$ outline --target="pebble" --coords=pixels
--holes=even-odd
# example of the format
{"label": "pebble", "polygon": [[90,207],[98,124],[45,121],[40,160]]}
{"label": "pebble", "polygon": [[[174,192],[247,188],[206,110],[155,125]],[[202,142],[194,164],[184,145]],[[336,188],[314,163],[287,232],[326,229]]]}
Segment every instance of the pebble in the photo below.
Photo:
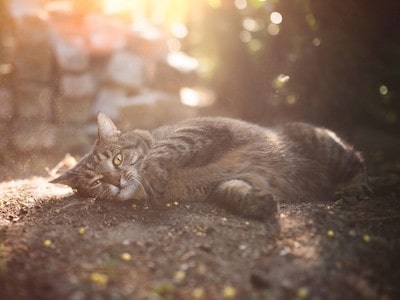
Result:
{"label": "pebble", "polygon": [[225,288],[224,286],[223,293],[223,297],[229,299],[230,299],[234,298],[237,294],[237,292],[235,288],[231,286],[226,286]]}

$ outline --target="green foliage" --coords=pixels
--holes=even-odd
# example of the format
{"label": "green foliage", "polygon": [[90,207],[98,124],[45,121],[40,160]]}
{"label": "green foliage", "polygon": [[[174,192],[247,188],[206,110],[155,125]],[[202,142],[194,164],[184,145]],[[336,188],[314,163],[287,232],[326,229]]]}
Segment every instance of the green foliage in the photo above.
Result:
{"label": "green foliage", "polygon": [[[245,0],[241,1],[220,1],[220,5],[209,6],[201,23],[193,26],[198,42],[193,46],[194,52],[208,58],[210,68],[206,79],[214,84],[224,105],[236,107],[248,119],[262,119],[268,123],[288,118],[304,119],[339,127],[349,126],[355,123],[368,124],[396,129],[400,124],[400,103],[399,99],[400,79],[400,41],[398,37],[399,31],[397,24],[398,3],[393,0],[386,0],[365,4],[364,1],[304,0],[289,1],[277,0],[273,1]],[[276,19],[271,16],[275,12]],[[279,14],[282,18],[280,23]]]}

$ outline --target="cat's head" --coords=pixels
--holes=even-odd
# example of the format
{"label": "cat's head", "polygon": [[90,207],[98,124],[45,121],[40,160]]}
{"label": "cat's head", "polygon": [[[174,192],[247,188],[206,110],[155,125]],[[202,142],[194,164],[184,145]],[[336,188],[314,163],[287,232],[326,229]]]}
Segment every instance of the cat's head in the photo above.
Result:
{"label": "cat's head", "polygon": [[144,157],[150,148],[152,143],[152,137],[150,133],[146,131],[138,130],[131,131],[127,133],[121,133],[107,115],[100,112],[97,118],[98,128],[98,137],[92,150],[82,158],[80,162],[74,167],[50,182],[55,183],[59,183],[67,185],[77,190],[78,194],[87,197],[114,200],[126,200],[132,198],[140,185],[140,171],[142,162]]}

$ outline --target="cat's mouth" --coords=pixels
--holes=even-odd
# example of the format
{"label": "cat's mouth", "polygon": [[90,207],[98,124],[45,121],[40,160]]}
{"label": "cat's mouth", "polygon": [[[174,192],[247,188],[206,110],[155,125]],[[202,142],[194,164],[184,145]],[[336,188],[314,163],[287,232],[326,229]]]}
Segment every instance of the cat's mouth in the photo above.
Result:
{"label": "cat's mouth", "polygon": [[139,184],[135,182],[128,182],[123,185],[121,185],[118,189],[118,193],[117,191],[116,196],[117,200],[124,201],[132,199],[134,199],[135,193],[136,195],[137,190],[139,190]]}

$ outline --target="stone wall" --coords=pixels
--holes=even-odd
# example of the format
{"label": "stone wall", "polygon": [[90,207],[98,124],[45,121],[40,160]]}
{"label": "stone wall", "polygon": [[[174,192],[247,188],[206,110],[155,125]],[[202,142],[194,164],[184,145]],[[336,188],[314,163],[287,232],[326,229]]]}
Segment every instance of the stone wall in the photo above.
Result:
{"label": "stone wall", "polygon": [[91,144],[96,133],[95,118],[98,111],[106,112],[124,129],[135,128],[154,128],[164,123],[174,121],[197,114],[197,110],[181,104],[179,96],[180,89],[185,86],[192,86],[196,81],[197,61],[182,53],[171,52],[168,47],[168,35],[160,28],[147,24],[133,24],[108,18],[99,14],[55,14],[42,17],[39,13],[13,17],[13,30],[11,35],[2,35],[1,47],[4,54],[0,61],[0,154],[8,149],[19,152],[41,151],[54,149],[65,152],[86,151]]}

